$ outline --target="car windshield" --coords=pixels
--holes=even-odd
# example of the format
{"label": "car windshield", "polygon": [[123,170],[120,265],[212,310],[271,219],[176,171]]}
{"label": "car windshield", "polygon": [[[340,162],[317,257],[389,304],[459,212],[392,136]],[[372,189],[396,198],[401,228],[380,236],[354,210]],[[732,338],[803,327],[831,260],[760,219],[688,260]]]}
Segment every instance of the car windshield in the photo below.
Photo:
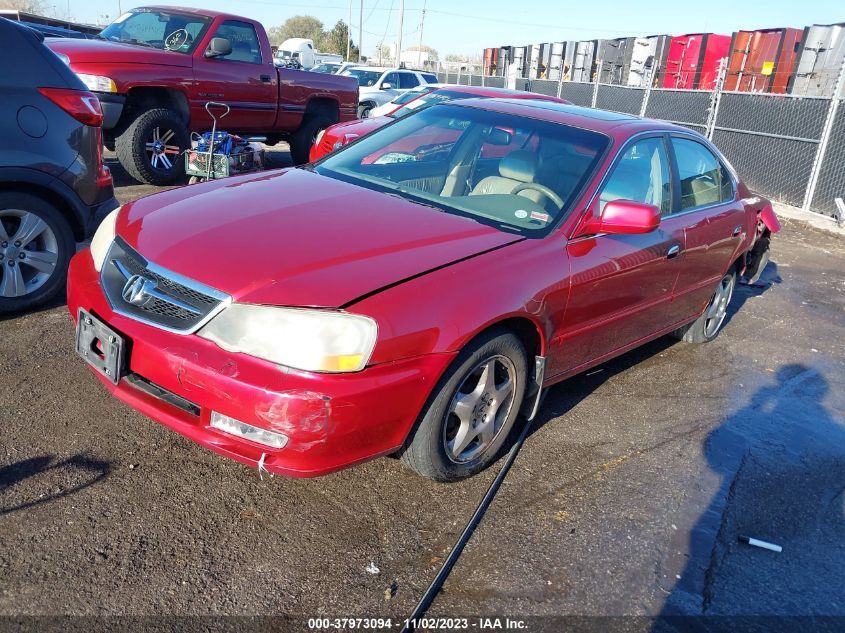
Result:
{"label": "car windshield", "polygon": [[347,69],[342,72],[342,75],[355,77],[358,81],[360,87],[370,87],[375,85],[383,73],[380,71],[373,71],[362,69],[353,68],[351,69]]}
{"label": "car windshield", "polygon": [[463,216],[509,231],[534,236],[545,235],[568,213],[577,196],[597,167],[609,140],[602,134],[556,123],[453,104],[440,104],[423,110],[414,116],[402,118],[331,154],[313,167],[317,173],[405,199],[445,212]]}
{"label": "car windshield", "polygon": [[141,8],[122,15],[100,32],[99,37],[109,40],[150,47],[187,54],[191,53],[202,38],[211,21],[208,17],[191,14]]}
{"label": "car windshield", "polygon": [[478,95],[451,90],[436,90],[422,95],[387,115],[393,118],[401,118],[408,115],[435,104],[447,102],[456,99],[460,99],[474,97],[478,98]]}

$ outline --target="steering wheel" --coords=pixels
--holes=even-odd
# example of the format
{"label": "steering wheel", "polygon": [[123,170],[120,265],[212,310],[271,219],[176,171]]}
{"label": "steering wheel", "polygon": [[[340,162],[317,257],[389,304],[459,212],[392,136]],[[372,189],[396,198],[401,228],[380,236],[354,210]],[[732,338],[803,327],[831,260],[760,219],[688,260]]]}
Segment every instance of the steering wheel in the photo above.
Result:
{"label": "steering wheel", "polygon": [[539,183],[530,182],[526,182],[519,185],[511,191],[511,194],[517,194],[522,191],[527,190],[532,190],[537,191],[542,194],[556,205],[558,210],[562,209],[564,205],[564,201],[552,190],[548,187]]}

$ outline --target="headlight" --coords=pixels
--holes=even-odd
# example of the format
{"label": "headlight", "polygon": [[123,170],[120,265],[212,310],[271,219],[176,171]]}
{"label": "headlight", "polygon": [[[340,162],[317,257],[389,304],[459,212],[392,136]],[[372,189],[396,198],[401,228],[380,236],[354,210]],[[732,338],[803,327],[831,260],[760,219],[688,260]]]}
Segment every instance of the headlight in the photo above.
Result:
{"label": "headlight", "polygon": [[214,342],[227,351],[245,353],[277,364],[308,371],[327,372],[352,372],[364,369],[371,355],[377,338],[377,325],[371,318],[337,311],[274,307],[240,304],[232,304],[199,331],[198,335]]}
{"label": "headlight", "polygon": [[116,85],[114,81],[107,77],[83,73],[77,73],[78,76],[82,81],[91,91],[107,93],[116,93],[117,91]]}
{"label": "headlight", "polygon": [[90,249],[95,269],[100,272],[107,253],[115,236],[116,226],[116,222],[120,207],[117,208],[103,219],[96,232],[91,243]]}

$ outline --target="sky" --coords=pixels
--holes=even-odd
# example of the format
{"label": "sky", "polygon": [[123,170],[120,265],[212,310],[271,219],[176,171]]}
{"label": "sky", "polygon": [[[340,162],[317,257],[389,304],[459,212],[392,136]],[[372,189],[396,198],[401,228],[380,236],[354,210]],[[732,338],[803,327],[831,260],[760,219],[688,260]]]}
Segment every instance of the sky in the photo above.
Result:
{"label": "sky", "polygon": [[[442,58],[449,53],[480,55],[484,48],[511,45],[520,46],[533,43],[658,34],[679,34],[701,32],[731,34],[734,30],[802,26],[845,22],[845,3],[841,0],[768,0],[764,3],[742,0],[592,0],[588,1],[552,0],[404,0],[403,48],[419,44],[422,10],[424,6],[423,44],[434,47]],[[173,4],[225,11],[257,19],[268,29],[297,14],[313,15],[330,27],[339,20],[349,21],[349,0],[312,0],[296,2],[285,0],[176,0]],[[372,55],[378,42],[393,43],[397,37],[400,0],[363,0],[363,46],[365,55]],[[74,20],[91,23],[110,21],[122,11],[144,3],[130,0],[44,0],[52,12],[63,17],[69,13]],[[353,41],[359,42],[358,22],[361,0],[353,0]],[[169,4],[164,0],[148,0],[147,4]]]}

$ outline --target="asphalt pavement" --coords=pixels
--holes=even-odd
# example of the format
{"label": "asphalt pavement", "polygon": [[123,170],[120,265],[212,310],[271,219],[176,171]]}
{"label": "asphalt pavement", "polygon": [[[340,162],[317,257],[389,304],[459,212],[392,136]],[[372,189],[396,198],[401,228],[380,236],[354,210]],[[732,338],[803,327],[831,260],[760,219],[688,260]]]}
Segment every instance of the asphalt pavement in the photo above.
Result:
{"label": "asphalt pavement", "polygon": [[[471,628],[479,628],[478,616],[528,618],[526,627],[560,629],[550,616],[769,615],[845,616],[845,285],[845,243],[841,238],[790,220],[772,243],[772,260],[757,287],[738,287],[724,331],[710,344],[694,346],[663,338],[552,389],[512,470],[429,612],[436,616],[469,617]],[[496,472],[496,467],[461,484],[438,485],[413,475],[395,459],[383,458],[319,479],[299,480],[268,476],[207,451],[114,400],[73,353],[73,327],[62,299],[50,307],[0,321],[0,616],[57,615],[152,616],[287,615],[302,630],[311,616],[393,617],[394,624],[409,614],[444,560]],[[115,171],[122,203],[156,189],[130,183],[117,167]],[[780,554],[738,542],[743,534],[783,546]],[[639,629],[648,630],[653,621],[630,619]],[[286,154],[275,154],[275,165],[285,165]]]}

